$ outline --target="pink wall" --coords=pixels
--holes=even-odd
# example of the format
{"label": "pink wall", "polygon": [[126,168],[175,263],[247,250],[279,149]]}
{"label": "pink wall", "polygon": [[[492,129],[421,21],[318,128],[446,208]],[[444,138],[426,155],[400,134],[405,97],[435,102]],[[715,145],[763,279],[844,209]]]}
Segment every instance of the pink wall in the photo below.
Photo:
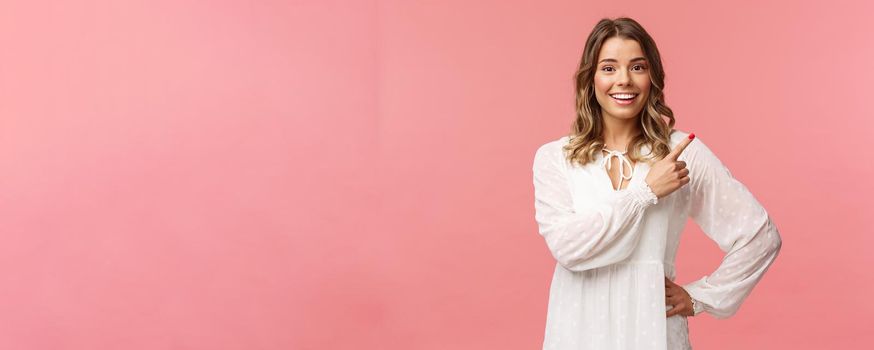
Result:
{"label": "pink wall", "polygon": [[[639,20],[658,42],[667,71],[667,100],[676,113],[679,128],[699,135],[770,211],[785,241],[780,257],[736,316],[724,321],[706,315],[690,320],[693,346],[704,349],[795,349],[856,348],[874,341],[867,319],[874,307],[866,289],[874,287],[871,223],[874,167],[861,150],[871,146],[874,123],[869,107],[874,58],[872,8],[863,1],[797,5],[793,2],[709,4],[694,2],[543,2],[277,1],[90,1],[0,2],[0,279],[0,349],[535,349],[542,342],[549,282],[555,263],[535,229],[530,168],[535,147],[566,132],[572,117],[571,77],[588,32],[599,18],[626,15]],[[684,283],[708,273],[721,261],[721,252],[690,221],[678,259],[678,281]]]}

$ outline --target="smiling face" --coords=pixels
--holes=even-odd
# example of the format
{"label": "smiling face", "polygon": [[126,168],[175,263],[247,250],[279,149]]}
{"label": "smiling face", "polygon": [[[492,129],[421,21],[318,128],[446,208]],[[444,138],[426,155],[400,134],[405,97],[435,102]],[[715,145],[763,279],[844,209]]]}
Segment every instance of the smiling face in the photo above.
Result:
{"label": "smiling face", "polygon": [[[601,107],[603,117],[627,120],[636,118],[644,107],[649,95],[651,83],[649,73],[649,66],[644,54],[638,42],[634,40],[617,37],[611,37],[604,42],[598,55],[596,71],[594,77],[595,96]],[[631,93],[630,95],[621,93]]]}

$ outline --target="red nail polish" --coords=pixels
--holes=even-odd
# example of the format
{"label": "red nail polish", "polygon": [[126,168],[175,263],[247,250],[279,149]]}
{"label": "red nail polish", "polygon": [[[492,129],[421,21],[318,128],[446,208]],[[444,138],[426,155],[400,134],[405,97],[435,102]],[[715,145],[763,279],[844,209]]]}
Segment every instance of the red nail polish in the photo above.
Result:
{"label": "red nail polish", "polygon": [[690,139],[694,139],[695,137],[694,133],[690,133],[692,134],[689,134],[688,138]]}

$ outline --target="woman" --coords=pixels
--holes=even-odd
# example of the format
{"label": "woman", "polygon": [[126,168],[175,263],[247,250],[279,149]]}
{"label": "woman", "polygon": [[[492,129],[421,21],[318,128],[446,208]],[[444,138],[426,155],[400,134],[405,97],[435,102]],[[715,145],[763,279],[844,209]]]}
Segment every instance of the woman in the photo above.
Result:
{"label": "woman", "polygon": [[[691,134],[674,128],[673,112],[664,102],[664,72],[656,44],[643,28],[631,18],[601,19],[588,38],[576,77],[576,118],[571,134],[539,146],[532,164],[537,228],[557,262],[550,289],[544,349],[689,349],[687,317],[704,312],[721,319],[732,316],[778,255],[782,239],[766,211],[742,183],[738,181],[702,141]],[[710,275],[683,286],[675,285],[675,260],[681,232],[690,216],[726,254],[720,266]]]}

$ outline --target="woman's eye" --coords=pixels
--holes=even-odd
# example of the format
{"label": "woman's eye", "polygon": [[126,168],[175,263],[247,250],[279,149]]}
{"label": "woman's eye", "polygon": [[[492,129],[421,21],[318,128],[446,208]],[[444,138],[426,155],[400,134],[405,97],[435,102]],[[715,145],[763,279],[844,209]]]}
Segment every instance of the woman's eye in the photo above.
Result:
{"label": "woman's eye", "polygon": [[[636,65],[631,68],[641,68],[636,70],[638,71],[641,71],[646,69],[646,66],[642,65]],[[613,67],[611,66],[605,66],[600,70],[609,72],[613,70]],[[609,70],[606,69],[611,69]]]}

